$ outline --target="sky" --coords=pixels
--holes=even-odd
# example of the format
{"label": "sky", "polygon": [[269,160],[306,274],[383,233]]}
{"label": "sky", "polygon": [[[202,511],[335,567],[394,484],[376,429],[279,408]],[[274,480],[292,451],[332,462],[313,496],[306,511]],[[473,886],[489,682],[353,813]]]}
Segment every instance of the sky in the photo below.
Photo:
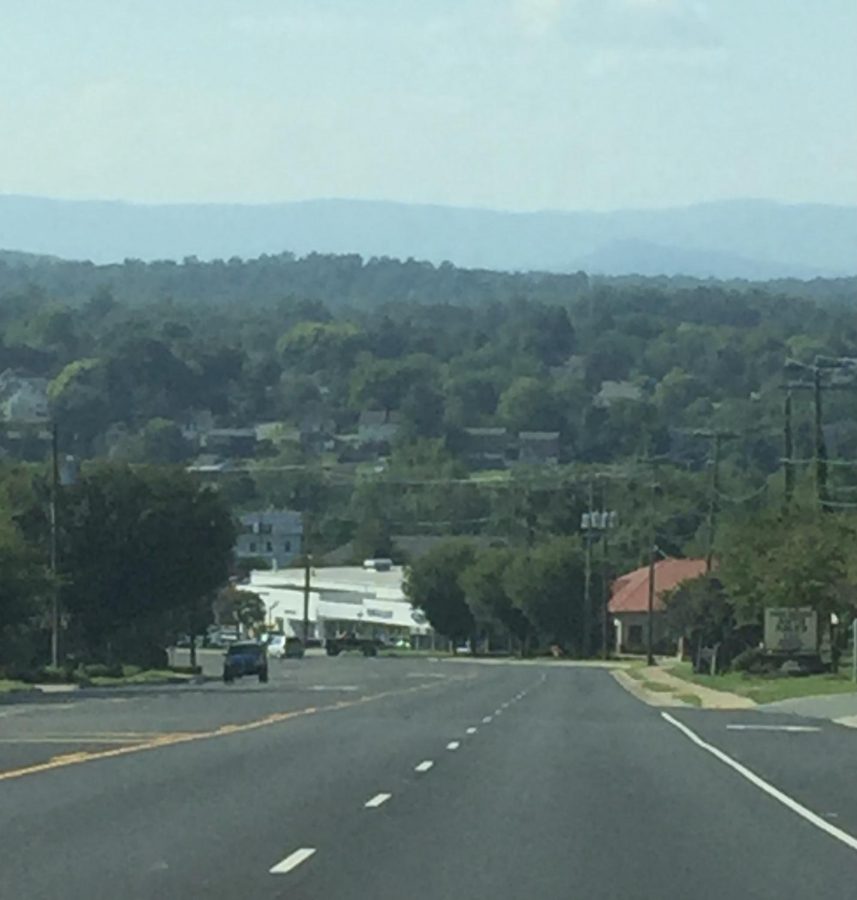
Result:
{"label": "sky", "polygon": [[856,0],[144,0],[0,0],[0,193],[143,202],[278,202],[324,197],[359,198],[518,210],[652,208],[747,197],[782,201],[857,204],[857,8]]}

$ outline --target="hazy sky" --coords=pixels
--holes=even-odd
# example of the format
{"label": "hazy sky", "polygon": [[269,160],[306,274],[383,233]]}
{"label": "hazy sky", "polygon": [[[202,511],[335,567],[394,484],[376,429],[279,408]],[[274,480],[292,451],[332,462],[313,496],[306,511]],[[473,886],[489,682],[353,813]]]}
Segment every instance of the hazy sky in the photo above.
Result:
{"label": "hazy sky", "polygon": [[515,209],[599,209],[669,205],[736,197],[857,204],[857,0],[0,0],[0,193],[163,201],[275,201],[322,197],[361,197]]}

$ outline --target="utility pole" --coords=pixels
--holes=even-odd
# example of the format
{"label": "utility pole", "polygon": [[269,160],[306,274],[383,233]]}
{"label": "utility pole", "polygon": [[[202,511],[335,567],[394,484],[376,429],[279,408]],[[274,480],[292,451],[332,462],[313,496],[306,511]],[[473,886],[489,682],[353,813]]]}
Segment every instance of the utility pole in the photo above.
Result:
{"label": "utility pole", "polygon": [[653,540],[650,552],[648,579],[647,624],[647,638],[646,642],[647,650],[647,664],[651,666],[655,665],[653,631],[654,617],[655,581],[656,569],[656,565],[658,550]]}
{"label": "utility pole", "polygon": [[[610,587],[608,575],[608,540],[609,528],[614,524],[616,516],[614,512],[607,512],[607,519],[602,538],[601,570],[602,642],[601,653],[603,661],[609,659],[610,652],[609,645],[609,607]],[[605,511],[609,509],[607,501],[607,489],[606,482],[602,490],[602,507]]]}
{"label": "utility pole", "polygon": [[784,405],[784,506],[788,510],[794,493],[795,473],[793,458],[794,449],[793,442],[792,417],[792,393],[790,387],[786,393]]}
{"label": "utility pole", "polygon": [[654,651],[654,610],[656,565],[658,549],[656,543],[656,528],[655,505],[657,494],[657,481],[652,477],[651,487],[650,516],[650,534],[647,609],[646,638],[647,664],[651,666],[655,664]]}
{"label": "utility pole", "polygon": [[52,581],[51,624],[51,664],[54,668],[58,667],[60,658],[60,603],[58,577],[58,504],[59,480],[58,427],[54,421],[51,431],[51,473],[50,506],[49,516],[50,520],[50,569]]}
{"label": "utility pole", "polygon": [[593,482],[590,477],[588,488],[588,516],[585,521],[590,525],[584,531],[585,553],[584,586],[583,624],[582,647],[582,656],[587,659],[590,650],[591,610],[592,541],[594,537],[594,530],[591,526],[594,513],[594,493]]}
{"label": "utility pole", "polygon": [[711,465],[710,492],[707,528],[706,555],[706,573],[710,573],[712,566],[714,543],[716,527],[717,497],[719,489],[719,473],[721,446],[723,434],[716,431],[713,435],[713,449]]}
{"label": "utility pole", "polygon": [[822,423],[822,370],[817,364],[813,369],[814,420],[815,442],[815,472],[816,488],[819,504],[823,507],[828,499],[827,484],[828,469],[827,462],[827,455]]}

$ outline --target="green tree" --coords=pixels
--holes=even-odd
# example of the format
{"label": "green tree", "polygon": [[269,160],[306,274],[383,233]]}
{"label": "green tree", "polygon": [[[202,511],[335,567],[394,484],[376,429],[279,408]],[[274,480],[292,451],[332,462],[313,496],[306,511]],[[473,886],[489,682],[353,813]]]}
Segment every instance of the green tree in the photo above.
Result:
{"label": "green tree", "polygon": [[498,415],[506,426],[514,431],[560,431],[564,424],[563,412],[558,403],[550,382],[532,377],[519,377],[503,393],[499,400]]}
{"label": "green tree", "polygon": [[217,592],[213,604],[214,616],[221,625],[237,625],[246,630],[253,630],[264,624],[266,613],[265,604],[261,597],[252,591],[242,590],[232,585],[228,585]]}
{"label": "green tree", "polygon": [[507,576],[516,556],[515,550],[504,548],[490,548],[479,551],[473,563],[464,570],[461,576],[461,583],[465,592],[467,603],[476,621],[490,621],[498,624],[516,639],[523,652],[532,627],[523,610],[515,605],[509,593]]}
{"label": "green tree", "polygon": [[544,641],[561,645],[574,654],[579,654],[582,648],[583,626],[583,553],[577,541],[569,538],[554,538],[535,546],[528,552],[516,556],[506,573],[506,588],[514,603],[534,626]]}
{"label": "green tree", "polygon": [[121,466],[103,465],[87,471],[77,484],[64,492],[61,556],[66,587],[63,593],[64,606],[73,615],[87,652],[97,657],[149,662],[147,654],[157,654],[164,645],[167,618],[185,614],[193,627],[199,627],[200,617],[214,590],[227,580],[234,541],[234,528],[230,513],[216,492],[200,486],[181,470],[147,469],[130,470]]}
{"label": "green tree", "polygon": [[457,642],[466,639],[475,640],[476,622],[468,604],[461,580],[462,573],[474,562],[475,552],[471,544],[463,541],[450,540],[435,547],[407,568],[405,582],[405,592],[413,605],[423,610],[437,632]]}

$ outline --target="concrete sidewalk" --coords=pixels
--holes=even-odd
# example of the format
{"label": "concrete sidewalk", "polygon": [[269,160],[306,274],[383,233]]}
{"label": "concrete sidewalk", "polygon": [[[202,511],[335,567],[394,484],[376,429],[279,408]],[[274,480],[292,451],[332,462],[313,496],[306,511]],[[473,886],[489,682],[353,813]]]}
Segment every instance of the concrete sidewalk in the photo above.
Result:
{"label": "concrete sidewalk", "polygon": [[857,728],[857,694],[846,693],[840,694],[795,698],[775,702],[759,706],[760,711],[776,713],[788,713],[813,718],[826,719],[847,727]]}
{"label": "concrete sidewalk", "polygon": [[[674,676],[660,666],[646,666],[633,669],[634,677],[625,672],[614,671],[613,675],[619,683],[640,699],[654,706],[676,706],[691,705],[681,698],[690,696],[696,697],[701,708],[726,710],[757,708],[755,702],[746,697],[705,687]],[[646,690],[646,682],[663,686],[666,690]]]}

